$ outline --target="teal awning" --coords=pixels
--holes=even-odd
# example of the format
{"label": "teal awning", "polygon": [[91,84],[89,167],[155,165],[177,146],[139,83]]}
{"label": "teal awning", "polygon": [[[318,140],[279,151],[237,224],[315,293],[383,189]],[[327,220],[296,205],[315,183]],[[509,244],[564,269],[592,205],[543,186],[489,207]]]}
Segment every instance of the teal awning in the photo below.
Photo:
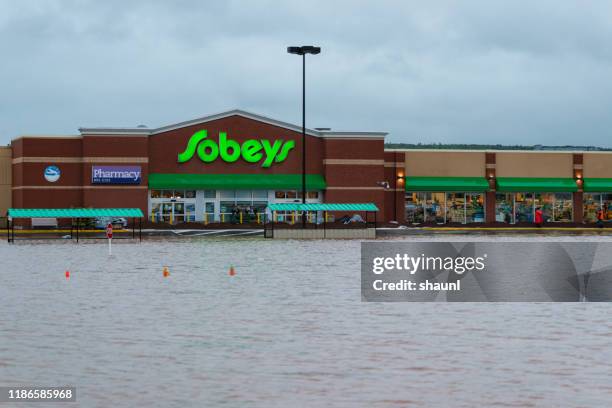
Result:
{"label": "teal awning", "polygon": [[497,191],[504,192],[574,192],[578,190],[576,182],[573,178],[525,178],[503,177],[497,177]]}
{"label": "teal awning", "polygon": [[369,211],[374,212],[379,211],[378,207],[372,203],[308,203],[304,204],[300,203],[274,203],[267,206],[272,211]]}
{"label": "teal awning", "polygon": [[134,217],[139,218],[144,216],[140,208],[87,208],[61,209],[19,209],[12,208],[8,210],[8,216],[14,218],[87,218],[110,217]]}
{"label": "teal awning", "polygon": [[612,178],[585,178],[584,181],[583,190],[587,192],[612,192]]}
{"label": "teal awning", "polygon": [[483,177],[406,177],[405,182],[405,190],[411,192],[426,191],[443,192],[448,191],[455,192],[483,192],[489,190],[489,182]]}
{"label": "teal awning", "polygon": [[[148,178],[150,189],[218,189],[222,190],[249,189],[255,190],[258,189],[301,189],[302,185],[302,174],[181,174],[159,173],[151,173]],[[324,190],[326,187],[326,183],[322,175],[316,174],[306,174],[306,190]]]}

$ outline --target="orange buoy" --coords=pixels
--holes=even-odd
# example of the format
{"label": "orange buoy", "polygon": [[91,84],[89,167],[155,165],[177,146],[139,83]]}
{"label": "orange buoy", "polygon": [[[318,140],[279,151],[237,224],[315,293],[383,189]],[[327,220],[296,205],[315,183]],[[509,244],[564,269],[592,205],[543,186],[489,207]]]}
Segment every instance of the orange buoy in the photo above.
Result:
{"label": "orange buoy", "polygon": [[65,272],[65,278],[68,279],[70,278],[70,273],[67,269]]}
{"label": "orange buoy", "polygon": [[229,276],[235,276],[235,270],[233,266],[230,266],[229,272]]}
{"label": "orange buoy", "polygon": [[163,277],[167,277],[170,276],[170,271],[169,273],[168,267],[164,267],[163,270]]}

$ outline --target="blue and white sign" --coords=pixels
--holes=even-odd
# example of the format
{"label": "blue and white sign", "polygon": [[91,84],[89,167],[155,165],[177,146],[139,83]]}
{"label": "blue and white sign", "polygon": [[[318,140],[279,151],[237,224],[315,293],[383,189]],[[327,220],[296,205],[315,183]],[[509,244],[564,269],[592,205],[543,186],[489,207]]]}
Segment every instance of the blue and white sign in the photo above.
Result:
{"label": "blue and white sign", "polygon": [[61,173],[60,169],[56,166],[51,166],[45,167],[44,173],[44,177],[47,181],[52,183],[56,182],[60,179]]}
{"label": "blue and white sign", "polygon": [[108,184],[112,185],[115,184],[141,184],[141,175],[142,171],[140,166],[92,166],[92,184]]}

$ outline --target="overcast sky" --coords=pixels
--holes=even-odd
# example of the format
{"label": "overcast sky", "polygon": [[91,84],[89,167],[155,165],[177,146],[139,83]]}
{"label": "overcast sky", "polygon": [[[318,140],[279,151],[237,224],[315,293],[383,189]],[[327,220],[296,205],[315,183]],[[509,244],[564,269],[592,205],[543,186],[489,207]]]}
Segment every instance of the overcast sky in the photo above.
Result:
{"label": "overcast sky", "polygon": [[301,59],[285,52],[288,45],[314,44],[322,47],[322,54],[307,58],[307,126],[338,130],[387,131],[389,142],[612,145],[612,2],[570,1],[374,1],[370,2],[316,1],[48,1],[0,0],[0,144],[24,134],[76,134],[79,126],[161,126],[237,108],[297,124],[301,124]]}

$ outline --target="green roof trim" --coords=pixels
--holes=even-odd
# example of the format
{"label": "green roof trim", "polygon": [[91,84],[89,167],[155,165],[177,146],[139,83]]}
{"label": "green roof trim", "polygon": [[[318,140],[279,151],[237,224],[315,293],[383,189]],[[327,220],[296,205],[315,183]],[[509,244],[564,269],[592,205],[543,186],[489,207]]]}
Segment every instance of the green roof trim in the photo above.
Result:
{"label": "green roof trim", "polygon": [[489,184],[485,177],[406,177],[405,182],[405,190],[410,192],[429,191],[439,192],[452,191],[479,192],[483,192],[489,190]]}
{"label": "green roof trim", "polygon": [[525,178],[503,177],[497,177],[497,191],[504,192],[574,192],[578,190],[576,182],[573,178]]}
{"label": "green roof trim", "polygon": [[304,204],[300,203],[274,203],[267,206],[272,211],[366,211],[375,212],[379,211],[378,207],[372,203],[308,203]]}
{"label": "green roof trim", "polygon": [[585,178],[583,184],[583,190],[586,192],[612,192],[612,178]]}
{"label": "green roof trim", "polygon": [[[301,189],[302,183],[302,174],[181,174],[159,173],[153,173],[148,176],[149,184],[149,188],[154,189],[174,189],[178,188],[189,189],[292,189]],[[318,174],[306,174],[306,186],[307,190],[322,190],[326,189],[326,183],[323,176]]]}
{"label": "green roof trim", "polygon": [[87,218],[110,217],[130,217],[140,218],[144,216],[140,208],[97,208],[45,209],[32,209],[12,208],[8,210],[8,216],[14,218]]}

